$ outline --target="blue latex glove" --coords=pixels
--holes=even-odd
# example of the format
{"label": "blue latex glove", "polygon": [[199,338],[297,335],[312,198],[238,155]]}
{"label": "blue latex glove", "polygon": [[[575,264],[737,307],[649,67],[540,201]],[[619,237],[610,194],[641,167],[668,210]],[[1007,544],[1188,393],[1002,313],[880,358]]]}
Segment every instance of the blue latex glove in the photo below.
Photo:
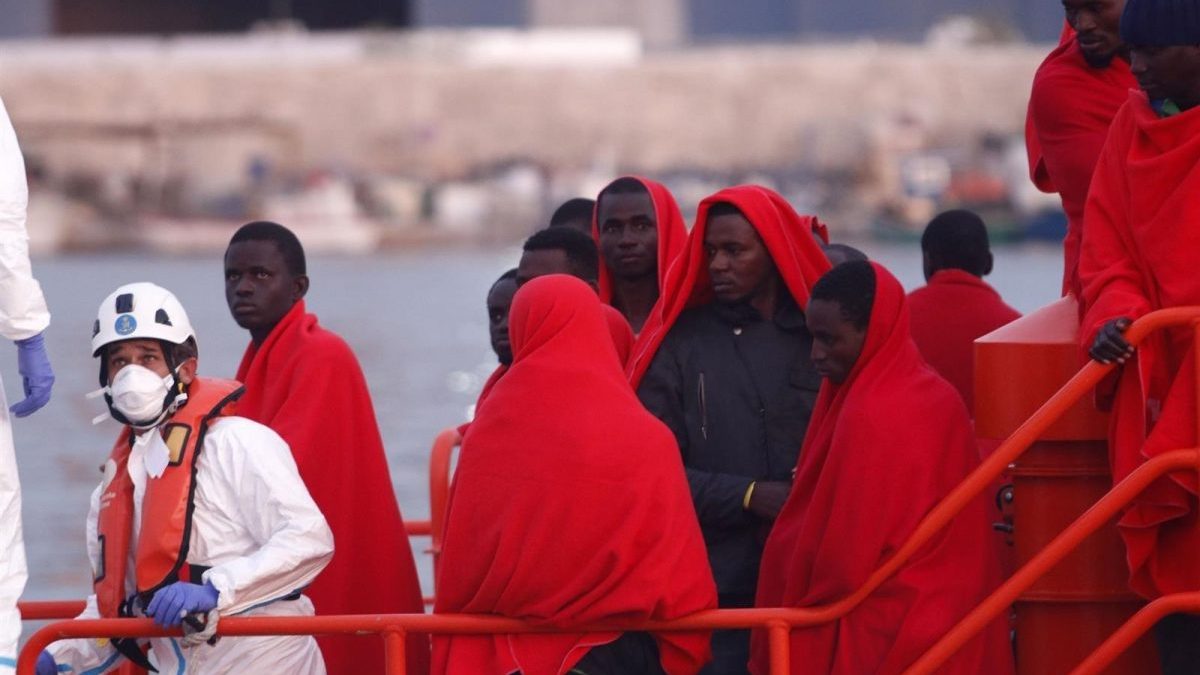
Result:
{"label": "blue latex glove", "polygon": [[55,378],[45,347],[43,333],[16,342],[18,349],[18,368],[23,380],[23,387],[26,398],[10,407],[10,412],[19,418],[28,416],[43,407],[50,399],[51,391]]}
{"label": "blue latex glove", "polygon": [[151,618],[162,628],[172,628],[180,625],[184,617],[190,614],[206,614],[217,606],[219,593],[209,582],[201,585],[184,582],[176,582],[156,592],[146,609],[146,615]]}
{"label": "blue latex glove", "polygon": [[57,675],[58,671],[57,665],[54,659],[48,651],[42,651],[37,660],[35,670],[35,675]]}

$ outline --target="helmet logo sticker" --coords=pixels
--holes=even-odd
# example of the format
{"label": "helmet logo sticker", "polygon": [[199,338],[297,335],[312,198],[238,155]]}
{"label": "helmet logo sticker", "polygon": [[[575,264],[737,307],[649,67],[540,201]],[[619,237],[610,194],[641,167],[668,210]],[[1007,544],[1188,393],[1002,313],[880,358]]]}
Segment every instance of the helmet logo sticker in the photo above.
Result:
{"label": "helmet logo sticker", "polygon": [[137,320],[130,314],[124,314],[117,317],[114,327],[115,331],[118,335],[128,335],[134,332],[137,327]]}

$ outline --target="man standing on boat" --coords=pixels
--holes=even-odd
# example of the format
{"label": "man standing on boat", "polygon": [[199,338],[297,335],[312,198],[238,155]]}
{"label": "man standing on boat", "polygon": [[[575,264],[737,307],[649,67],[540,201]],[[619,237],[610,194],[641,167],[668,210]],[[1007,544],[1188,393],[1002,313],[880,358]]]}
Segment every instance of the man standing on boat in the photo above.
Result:
{"label": "man standing on boat", "polygon": [[287,444],[271,429],[233,413],[244,388],[238,382],[198,377],[198,344],[186,311],[172,293],[149,282],[120,286],[101,303],[92,332],[92,352],[100,361],[99,378],[110,415],[124,426],[104,465],[102,482],[92,495],[87,524],[87,550],[93,573],[94,589],[80,618],[111,618],[145,615],[164,628],[178,627],[187,619],[184,638],[151,638],[151,660],[146,660],[136,639],[58,641],[38,657],[36,674],[107,672],[119,666],[122,655],[144,667],[154,665],[159,673],[323,675],[326,671],[316,642],[311,636],[261,636],[212,641],[219,619],[230,615],[284,617],[312,616],[314,607],[302,592],[329,562],[335,548],[329,527],[301,481]]}
{"label": "man standing on boat", "polygon": [[1126,0],[1062,0],[1070,30],[1064,32],[1062,43],[1047,56],[1035,75],[1027,117],[1026,138],[1032,180],[1041,191],[1059,193],[1069,223],[1064,245],[1064,292],[1079,296],[1078,264],[1084,208],[1094,168],[1114,116],[1136,84],[1129,68],[1127,47],[1120,38],[1119,21]]}
{"label": "man standing on boat", "polygon": [[635,333],[640,331],[659,297],[663,280],[670,265],[685,245],[687,234],[683,219],[675,199],[663,184],[639,177],[627,176],[614,180],[599,193],[592,234],[600,251],[599,288],[601,301],[616,308],[626,319]]}
{"label": "man standing on boat", "polygon": [[[304,297],[309,287],[303,248],[293,232],[276,223],[256,222],[245,225],[234,234],[224,256],[226,301],[236,323],[250,332],[251,339],[238,370],[237,379],[245,383],[248,391],[239,404],[238,413],[272,428],[288,442],[305,483],[328,520],[338,546],[334,559],[308,591],[319,614],[422,613],[424,608],[413,556],[392,485],[386,457],[366,379],[354,353],[340,337],[319,325],[317,317],[306,312]],[[384,672],[382,642],[378,636],[327,636],[318,638],[331,675]],[[407,650],[408,672],[419,675],[428,672],[429,642],[425,635],[409,634]]]}
{"label": "man standing on boat", "polygon": [[21,632],[21,621],[16,605],[25,585],[27,574],[21,519],[21,496],[9,414],[24,418],[49,402],[54,376],[46,352],[42,333],[47,328],[50,318],[41,288],[32,275],[28,254],[28,239],[25,226],[28,191],[24,163],[14,130],[2,101],[0,101],[0,280],[0,334],[17,343],[19,369],[26,398],[8,408],[0,391],[0,673],[11,673],[15,666],[17,642]]}
{"label": "man standing on boat", "polygon": [[[904,291],[899,282],[879,264],[857,261],[835,267],[813,287],[805,320],[813,337],[812,360],[824,379],[801,454],[794,487],[766,543],[757,598],[759,607],[811,607],[839,601],[860,589],[878,566],[904,545],[926,514],[978,467],[979,460],[971,424],[958,393],[923,361],[911,335]],[[987,496],[979,495],[886,581],[837,621],[793,630],[790,635],[793,674],[848,675],[901,673],[1000,583],[998,558],[987,514]],[[939,675],[1011,675],[1013,668],[1006,618],[998,616],[939,669]],[[751,671],[763,675],[770,671],[766,631],[756,630]]]}
{"label": "man standing on boat", "polygon": [[[671,429],[679,445],[722,607],[753,607],[762,545],[790,490],[792,476],[820,382],[809,356],[812,342],[803,317],[811,285],[831,267],[813,235],[815,218],[800,216],[778,194],[756,185],[725,189],[702,201],[688,244],[668,275],[659,304],[635,345],[629,372],[642,403]],[[718,631],[713,638],[713,663],[703,672],[725,674],[746,673],[750,639],[747,631]]]}
{"label": "man standing on boat", "polygon": [[992,272],[993,262],[986,225],[976,213],[964,210],[951,210],[936,216],[927,226],[922,236],[923,270],[927,284],[907,295],[913,338],[923,357],[929,365],[958,390],[970,414],[974,417],[974,340],[1020,317],[983,278]]}
{"label": "man standing on boat", "polygon": [[[1143,91],[1131,93],[1116,117],[1098,163],[1087,202],[1080,272],[1086,310],[1080,332],[1082,344],[1098,362],[1118,364],[1116,392],[1102,386],[1101,395],[1115,393],[1109,441],[1114,481],[1121,481],[1145,461],[1172,450],[1196,447],[1196,382],[1192,327],[1182,327],[1153,334],[1134,350],[1121,335],[1133,321],[1154,310],[1200,304],[1200,283],[1197,230],[1200,219],[1200,49],[1200,5],[1194,0],[1128,0],[1121,21],[1121,35],[1130,50],[1131,70]],[[1198,488],[1194,472],[1167,476],[1150,485],[1117,520],[1126,547],[1132,589],[1147,598],[1200,589],[1200,510],[1197,505]],[[1165,673],[1193,672],[1200,661],[1200,616],[1176,613],[1161,620],[1155,629]]]}

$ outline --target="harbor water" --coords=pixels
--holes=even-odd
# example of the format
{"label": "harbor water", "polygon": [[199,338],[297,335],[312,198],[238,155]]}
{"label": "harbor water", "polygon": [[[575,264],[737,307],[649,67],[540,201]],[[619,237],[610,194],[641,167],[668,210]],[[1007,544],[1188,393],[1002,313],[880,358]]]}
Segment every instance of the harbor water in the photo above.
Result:
{"label": "harbor water", "polygon": [[[319,257],[308,261],[312,286],[306,302],[324,325],[342,335],[356,351],[370,385],[391,468],[391,480],[406,518],[423,519],[429,516],[427,479],[428,453],[433,438],[441,429],[461,423],[495,361],[488,343],[484,296],[494,278],[518,261],[519,248],[489,250],[424,250],[365,257]],[[34,261],[36,275],[43,285],[53,317],[46,339],[57,377],[52,402],[34,416],[14,422],[18,462],[24,493],[25,538],[31,573],[25,599],[67,599],[85,597],[91,585],[83,532],[89,496],[100,479],[99,469],[119,428],[112,420],[93,427],[91,419],[105,410],[99,400],[85,400],[85,394],[97,388],[98,365],[88,349],[97,303],[120,283],[151,280],[174,291],[188,310],[199,337],[201,375],[232,377],[249,338],[233,321],[224,304],[222,264],[218,256],[181,258],[134,255],[45,257]],[[997,248],[995,272],[987,279],[1021,312],[1031,311],[1058,297],[1061,280],[1061,253],[1056,245],[1029,245]],[[858,245],[872,257],[888,266],[910,290],[923,283],[919,245],[869,242]],[[21,397],[14,347],[0,357],[5,392],[11,402]],[[415,539],[414,546],[426,592],[432,587],[427,539]],[[329,447],[326,462],[342,461],[340,448]]]}

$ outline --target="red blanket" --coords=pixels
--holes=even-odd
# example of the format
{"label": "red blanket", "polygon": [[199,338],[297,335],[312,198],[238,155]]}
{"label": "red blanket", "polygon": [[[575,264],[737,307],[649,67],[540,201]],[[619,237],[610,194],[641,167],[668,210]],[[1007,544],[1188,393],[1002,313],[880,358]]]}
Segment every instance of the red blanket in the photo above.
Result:
{"label": "red blanket", "polygon": [[[620,312],[608,305],[603,305],[602,308],[607,327],[619,359],[622,364],[627,362],[634,340],[634,336],[628,322]],[[497,383],[507,370],[508,366],[500,365],[492,373],[483,386],[476,402],[476,413]],[[458,427],[459,436],[464,436],[471,423],[466,422]]]}
{"label": "red blanket", "polygon": [[777,193],[761,186],[747,185],[724,189],[704,199],[699,206],[696,220],[685,247],[663,282],[660,298],[635,341],[627,372],[635,389],[649,366],[659,346],[679,316],[685,309],[703,304],[713,299],[704,242],[708,210],[716,203],[727,202],[737,207],[753,225],[766,246],[790,293],[802,310],[806,307],[811,286],[831,267],[817,240],[827,238],[824,226],[813,216],[801,216]]}
{"label": "red blanket", "polygon": [[[561,274],[528,281],[517,293],[509,320],[515,362],[492,390],[465,437],[450,506],[438,574],[436,612],[482,613],[519,618],[559,628],[612,620],[669,619],[716,606],[715,590],[679,455],[671,432],[642,408],[625,379],[596,296],[582,281]],[[434,673],[504,675],[518,669],[525,675],[565,674],[591,647],[617,639],[617,633],[561,635],[447,636],[434,638]],[[708,634],[668,634],[658,638],[662,666],[672,675],[695,673],[708,658]]]}
{"label": "red blanket", "polygon": [[[979,463],[970,422],[958,393],[923,362],[911,337],[903,288],[888,271],[876,264],[876,294],[862,354],[844,384],[823,383],[807,433],[793,489],[765,545],[756,606],[803,607],[830,603],[852,593],[909,537],[922,517]],[[986,511],[986,496],[978,498],[895,575],[840,621],[792,633],[792,673],[855,675],[900,673],[994,588],[999,579],[998,556]],[[988,674],[1013,671],[1004,616],[962,649],[939,673]],[[768,673],[765,635],[755,633],[752,645],[752,673]]]}
{"label": "red blanket", "polygon": [[1068,219],[1068,229],[1064,244],[1064,293],[1071,292],[1079,297],[1078,263],[1084,208],[1093,171],[1113,118],[1126,99],[1130,89],[1137,89],[1137,84],[1126,61],[1116,57],[1106,68],[1093,68],[1084,60],[1073,32],[1065,31],[1063,43],[1048,55],[1035,75],[1026,121],[1026,137],[1031,176],[1036,186],[1043,191],[1059,193]]}
{"label": "red blanket", "polygon": [[1019,313],[1004,302],[996,291],[982,279],[963,270],[947,269],[936,272],[929,280],[927,285],[912,292],[908,297],[913,339],[927,363],[958,390],[973,417],[974,407],[974,340],[1020,317]]}
{"label": "red blanket", "polygon": [[[660,290],[663,285],[663,281],[670,265],[684,248],[687,236],[686,226],[675,198],[665,186],[658,182],[637,176],[629,176],[643,185],[649,194],[654,207],[657,230],[658,253],[657,270]],[[607,266],[601,260],[599,279],[600,299],[607,304],[612,303],[612,278]],[[594,211],[592,221],[592,235],[598,247],[600,242],[596,211]]]}
{"label": "red blanket", "polygon": [[[394,492],[370,394],[356,357],[343,339],[319,326],[316,317],[307,313],[301,300],[289,312],[260,346],[249,345],[238,368],[237,379],[245,383],[247,392],[238,404],[238,414],[272,427],[289,444],[307,488],[325,516],[335,537],[334,559],[307,591],[319,614],[423,613],[423,603],[414,561]],[[382,642],[378,637],[318,637],[330,675],[381,673],[384,669]],[[408,673],[428,673],[429,650],[427,637],[413,634],[408,641]]]}
{"label": "red blanket", "polygon": [[[1152,111],[1143,92],[1134,92],[1114,120],[1109,142],[1100,156],[1088,201],[1080,271],[1085,311],[1080,333],[1083,349],[1089,348],[1100,326],[1121,316],[1135,318],[1159,308],[1200,304],[1200,276],[1197,272],[1200,228],[1200,108],[1162,120]],[[1153,336],[1121,370],[1110,432],[1110,456],[1114,480],[1120,481],[1147,459],[1167,451],[1196,446],[1195,383],[1190,329],[1182,328]],[[1200,525],[1197,521],[1197,483],[1193,471],[1161,479],[1143,492],[1117,523],[1126,545],[1132,588],[1147,598],[1200,587]]]}

